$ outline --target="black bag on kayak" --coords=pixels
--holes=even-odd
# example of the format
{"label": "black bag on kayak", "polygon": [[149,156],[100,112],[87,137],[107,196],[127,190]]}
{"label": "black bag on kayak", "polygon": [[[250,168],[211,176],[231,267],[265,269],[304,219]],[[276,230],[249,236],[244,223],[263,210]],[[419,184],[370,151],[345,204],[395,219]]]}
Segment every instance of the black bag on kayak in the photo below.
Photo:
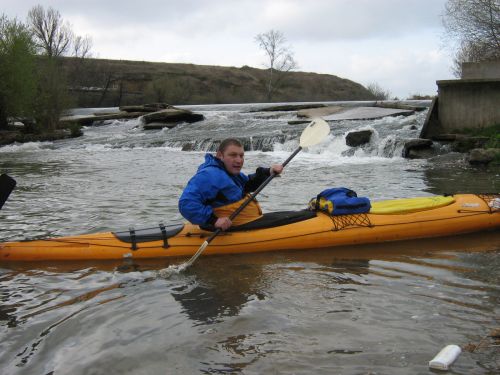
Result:
{"label": "black bag on kayak", "polygon": [[371,207],[370,200],[365,197],[358,197],[355,191],[341,187],[339,188],[333,188],[327,189],[318,194],[317,197],[310,200],[309,205],[309,210],[321,211],[325,212],[332,216],[339,215],[367,213]]}

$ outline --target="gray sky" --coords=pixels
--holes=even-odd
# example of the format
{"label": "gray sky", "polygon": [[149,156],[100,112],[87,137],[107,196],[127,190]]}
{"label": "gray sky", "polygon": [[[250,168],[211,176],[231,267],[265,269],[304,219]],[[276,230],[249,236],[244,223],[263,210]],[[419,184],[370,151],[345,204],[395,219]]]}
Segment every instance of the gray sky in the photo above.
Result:
{"label": "gray sky", "polygon": [[366,85],[374,82],[401,99],[413,94],[436,94],[436,80],[453,78],[450,69],[452,59],[448,50],[444,48],[441,20],[445,0],[203,0],[144,0],[140,1],[120,0],[39,0],[34,2],[23,0],[2,0],[2,13],[25,21],[29,9],[38,4],[57,9],[78,35],[88,35],[93,39],[93,56],[103,58],[186,63],[240,67],[246,65],[262,68],[266,58],[255,42],[255,35],[274,29],[282,31],[285,35],[301,71],[332,74]]}

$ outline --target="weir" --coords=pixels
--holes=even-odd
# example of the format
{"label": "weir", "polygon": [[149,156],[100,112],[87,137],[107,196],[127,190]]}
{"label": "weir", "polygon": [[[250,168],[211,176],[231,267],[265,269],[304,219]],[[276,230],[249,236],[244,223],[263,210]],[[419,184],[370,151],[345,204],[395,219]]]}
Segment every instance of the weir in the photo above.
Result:
{"label": "weir", "polygon": [[462,78],[457,80],[441,80],[436,82],[438,87],[438,95],[432,104],[419,138],[434,138],[443,134],[451,134],[459,130],[467,128],[478,129],[500,124],[500,60],[481,63],[464,63],[462,70]]}

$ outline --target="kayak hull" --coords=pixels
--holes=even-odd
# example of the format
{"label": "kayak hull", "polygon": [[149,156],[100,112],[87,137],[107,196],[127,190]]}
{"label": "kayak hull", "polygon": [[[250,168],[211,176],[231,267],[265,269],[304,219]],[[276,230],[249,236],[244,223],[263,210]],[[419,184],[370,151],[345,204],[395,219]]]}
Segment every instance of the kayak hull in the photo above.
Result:
{"label": "kayak hull", "polygon": [[[472,194],[454,195],[454,202],[446,206],[403,214],[361,214],[336,216],[332,217],[320,212],[314,218],[276,227],[244,231],[224,232],[215,238],[204,251],[203,255],[246,253],[284,250],[309,249],[434,237],[455,235],[486,230],[500,230],[500,210],[495,206],[498,195],[490,195],[490,199]],[[181,231],[169,238],[167,247],[162,239],[134,244],[120,240],[113,232],[89,234],[41,240],[0,243],[0,262],[11,261],[74,260],[103,260],[107,259],[183,257],[192,256],[211,233],[191,224],[185,224]]]}

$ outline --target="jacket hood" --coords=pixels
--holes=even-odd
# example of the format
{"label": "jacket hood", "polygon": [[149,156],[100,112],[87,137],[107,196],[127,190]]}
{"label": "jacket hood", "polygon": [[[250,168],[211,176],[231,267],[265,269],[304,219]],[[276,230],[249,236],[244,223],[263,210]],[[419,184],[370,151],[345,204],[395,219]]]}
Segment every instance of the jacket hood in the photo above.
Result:
{"label": "jacket hood", "polygon": [[206,154],[205,155],[205,162],[201,164],[198,168],[198,172],[206,168],[210,167],[214,167],[219,168],[223,170],[225,170],[225,168],[223,162],[219,159],[214,156],[214,155],[208,153]]}

